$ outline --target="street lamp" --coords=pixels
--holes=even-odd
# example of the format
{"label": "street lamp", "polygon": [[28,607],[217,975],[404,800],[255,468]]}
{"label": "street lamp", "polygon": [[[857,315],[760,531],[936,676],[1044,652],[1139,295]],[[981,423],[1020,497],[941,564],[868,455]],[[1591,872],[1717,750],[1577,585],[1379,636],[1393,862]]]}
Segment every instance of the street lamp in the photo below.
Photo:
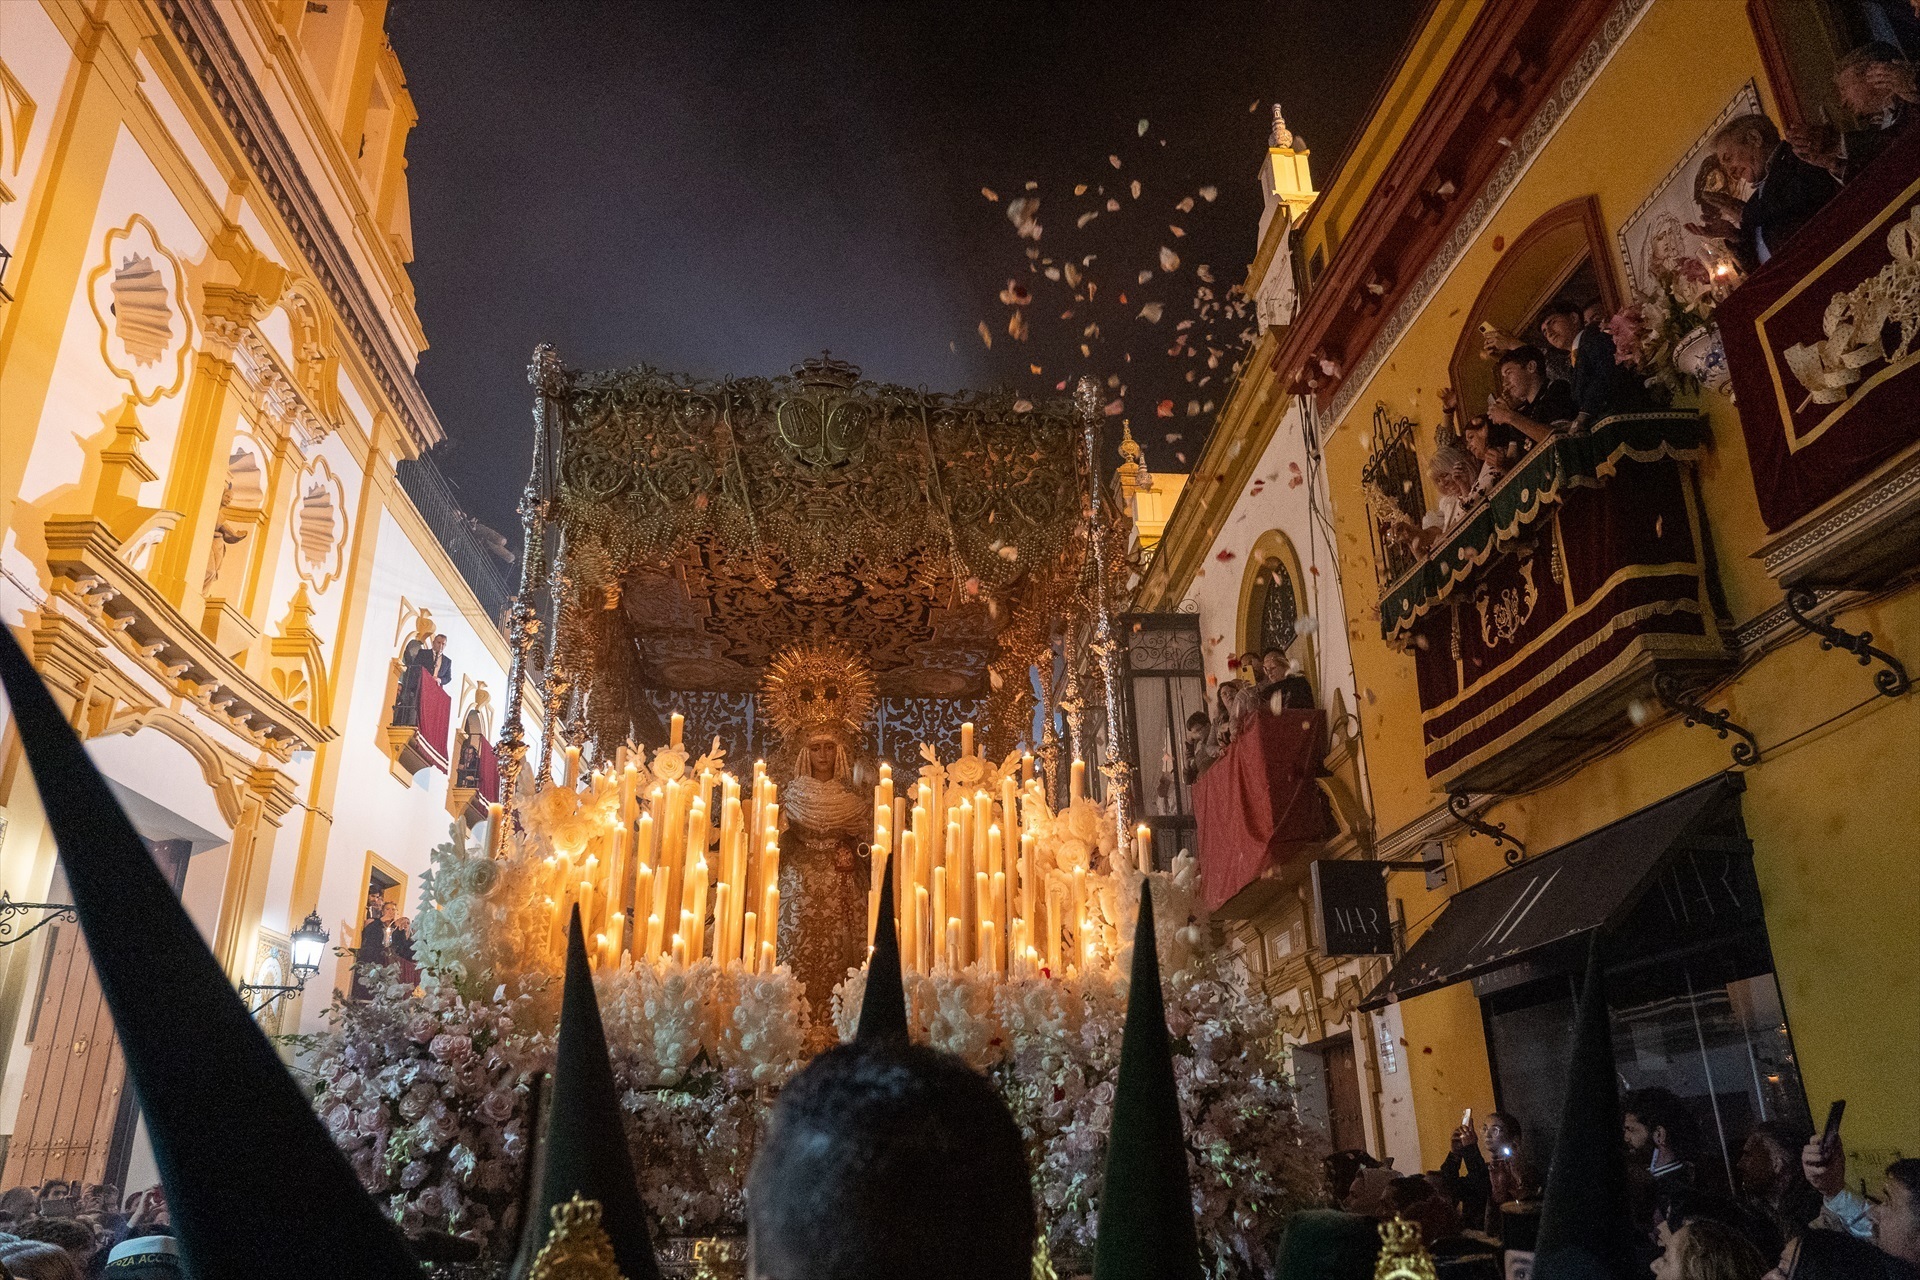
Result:
{"label": "street lamp", "polygon": [[290,937],[292,984],[257,984],[243,982],[238,990],[244,999],[256,993],[269,993],[263,1002],[249,1011],[255,1016],[263,1012],[277,1000],[302,990],[308,980],[318,973],[329,936],[317,911],[309,913],[302,925]]}

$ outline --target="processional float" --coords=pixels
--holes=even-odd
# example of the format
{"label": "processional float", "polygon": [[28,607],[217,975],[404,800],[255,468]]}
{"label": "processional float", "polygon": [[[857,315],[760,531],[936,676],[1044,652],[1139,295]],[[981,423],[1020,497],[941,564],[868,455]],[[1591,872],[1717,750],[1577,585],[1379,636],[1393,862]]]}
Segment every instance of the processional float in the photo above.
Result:
{"label": "processional float", "polygon": [[[1149,870],[1152,854],[1131,828],[1111,597],[1123,585],[1125,526],[1098,479],[1102,423],[1097,384],[1085,378],[1073,399],[1033,405],[1008,393],[944,395],[862,380],[858,368],[823,355],[780,377],[697,382],[645,367],[606,373],[570,371],[543,345],[528,370],[536,396],[533,470],[520,506],[524,538],[521,581],[508,615],[510,690],[498,745],[503,800],[489,827],[493,858],[537,863],[524,888],[538,907],[527,944],[557,964],[569,910],[580,906],[594,964],[714,962],[758,973],[781,963],[780,791],[792,762],[729,765],[718,745],[695,758],[681,707],[758,693],[760,713],[790,733],[805,720],[795,699],[864,698],[857,721],[876,695],[983,706],[983,722],[936,726],[949,751],[932,742],[855,780],[872,805],[859,842],[868,858],[866,937],[871,939],[883,866],[894,861],[902,955],[914,972],[982,966],[987,973],[1067,973],[1118,954],[1121,913],[1099,878],[1119,866]],[[1100,800],[1087,784],[1079,679],[1083,652],[1098,670],[1104,695]],[[1065,655],[1066,687],[1054,689],[1055,653]],[[1069,725],[1066,745],[1054,733],[1056,709]],[[526,702],[537,702],[537,735],[529,732]]]}

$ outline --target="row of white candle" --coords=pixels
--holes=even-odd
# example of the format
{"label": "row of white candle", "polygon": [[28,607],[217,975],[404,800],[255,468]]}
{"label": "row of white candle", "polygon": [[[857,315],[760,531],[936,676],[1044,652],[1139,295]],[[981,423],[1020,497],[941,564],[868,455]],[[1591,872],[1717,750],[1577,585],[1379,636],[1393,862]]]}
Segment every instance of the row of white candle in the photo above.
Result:
{"label": "row of white candle", "polygon": [[[895,866],[895,920],[903,967],[920,973],[984,963],[995,973],[1029,974],[1041,971],[1063,976],[1086,966],[1094,953],[1085,867],[1064,875],[1037,864],[1039,834],[1052,816],[1042,783],[1034,778],[1032,754],[1023,754],[1019,780],[1003,775],[994,794],[981,787],[969,794],[936,771],[915,783],[912,797],[896,794],[890,766],[882,763],[876,788],[869,905],[869,944],[877,926],[883,877],[889,860]],[[1152,868],[1151,832],[1143,825],[1136,832],[1134,855],[1143,873]],[[1084,799],[1085,764],[1075,760],[1070,771],[1069,806]],[[961,758],[973,758],[973,724],[961,728]]]}

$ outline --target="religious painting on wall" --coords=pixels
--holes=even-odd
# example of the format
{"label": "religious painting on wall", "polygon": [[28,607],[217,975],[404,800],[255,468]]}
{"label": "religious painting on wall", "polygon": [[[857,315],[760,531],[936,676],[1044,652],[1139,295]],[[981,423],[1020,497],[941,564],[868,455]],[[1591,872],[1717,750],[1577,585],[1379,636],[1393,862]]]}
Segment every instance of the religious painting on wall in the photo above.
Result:
{"label": "religious painting on wall", "polygon": [[1618,233],[1621,255],[1632,294],[1643,299],[1669,295],[1683,307],[1694,308],[1716,285],[1715,266],[1732,271],[1731,257],[1719,241],[1706,238],[1689,229],[1713,221],[1720,212],[1716,197],[1745,198],[1747,191],[1737,190],[1722,171],[1710,145],[1714,133],[1735,117],[1762,112],[1757,88],[1750,80],[1709,124],[1634,213],[1623,220]]}

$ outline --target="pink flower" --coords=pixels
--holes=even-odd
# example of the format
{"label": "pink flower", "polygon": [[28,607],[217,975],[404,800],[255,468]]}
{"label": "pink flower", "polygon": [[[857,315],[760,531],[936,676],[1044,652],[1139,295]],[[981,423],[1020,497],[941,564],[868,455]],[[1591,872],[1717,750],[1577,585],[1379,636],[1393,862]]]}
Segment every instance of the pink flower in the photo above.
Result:
{"label": "pink flower", "polygon": [[436,1021],[431,1015],[423,1012],[416,1012],[409,1017],[406,1026],[407,1036],[415,1041],[423,1043],[433,1039],[438,1029]]}
{"label": "pink flower", "polygon": [[479,1101],[477,1111],[481,1118],[493,1124],[503,1124],[512,1118],[515,1108],[515,1100],[513,1094],[505,1089],[497,1088],[488,1091]]}
{"label": "pink flower", "polygon": [[442,1033],[433,1036],[429,1045],[429,1053],[437,1060],[443,1062],[456,1061],[471,1056],[473,1048],[471,1038],[461,1034]]}
{"label": "pink flower", "polygon": [[413,1086],[399,1100],[398,1107],[401,1117],[408,1122],[418,1121],[437,1099],[436,1090],[429,1084],[421,1083]]}

